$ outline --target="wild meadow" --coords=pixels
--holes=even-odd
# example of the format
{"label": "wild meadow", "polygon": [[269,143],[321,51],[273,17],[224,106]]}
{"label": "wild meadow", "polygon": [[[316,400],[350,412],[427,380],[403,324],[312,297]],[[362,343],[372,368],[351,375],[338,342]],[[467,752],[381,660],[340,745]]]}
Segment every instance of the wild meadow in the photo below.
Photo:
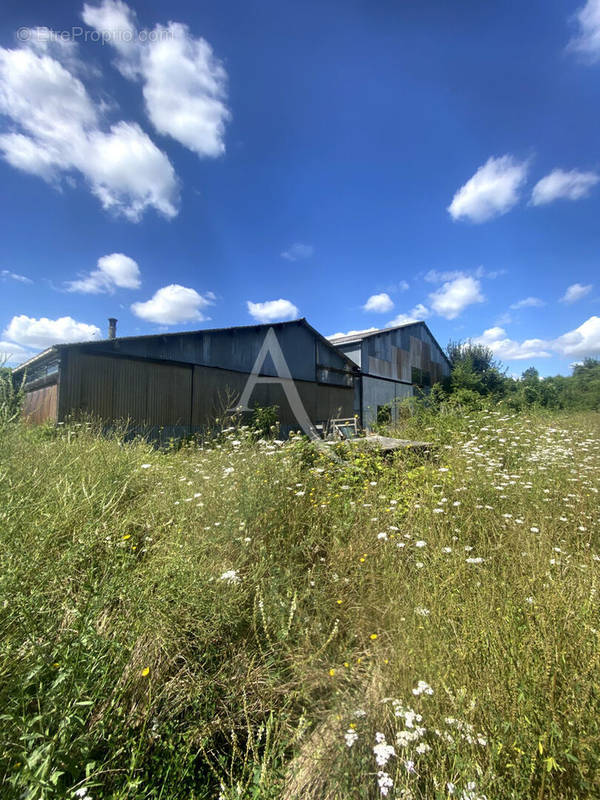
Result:
{"label": "wild meadow", "polygon": [[340,460],[331,460],[298,436],[286,442],[259,439],[246,427],[227,429],[210,442],[162,449],[118,435],[102,436],[89,424],[31,428],[6,420],[0,431],[0,797],[33,800],[57,798],[182,800],[268,798],[288,800],[408,799],[591,798],[600,796],[600,414],[592,412],[513,413],[493,406],[479,411],[416,415],[403,422],[398,435],[430,441],[428,452],[400,451],[386,458],[364,447],[338,446]]}

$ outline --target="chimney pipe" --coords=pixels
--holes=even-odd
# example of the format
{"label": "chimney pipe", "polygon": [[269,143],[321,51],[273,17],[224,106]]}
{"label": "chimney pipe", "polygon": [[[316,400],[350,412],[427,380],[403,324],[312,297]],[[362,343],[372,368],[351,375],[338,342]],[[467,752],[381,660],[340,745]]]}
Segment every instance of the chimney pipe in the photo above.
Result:
{"label": "chimney pipe", "polygon": [[108,332],[108,339],[116,339],[116,334],[117,318],[109,318],[108,321],[109,325]]}

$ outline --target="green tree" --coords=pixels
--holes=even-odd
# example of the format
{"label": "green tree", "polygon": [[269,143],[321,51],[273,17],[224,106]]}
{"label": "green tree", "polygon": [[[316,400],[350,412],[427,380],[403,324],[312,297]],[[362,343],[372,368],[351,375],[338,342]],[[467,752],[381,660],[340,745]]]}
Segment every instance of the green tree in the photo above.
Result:
{"label": "green tree", "polygon": [[487,346],[468,340],[463,342],[459,341],[449,341],[446,351],[452,367],[450,379],[447,383],[452,393],[467,390],[483,396],[491,396],[502,397],[506,392],[506,371],[501,364],[495,358],[492,350]]}
{"label": "green tree", "polygon": [[538,385],[540,381],[539,371],[533,366],[528,368],[522,373],[521,380],[525,383],[533,385]]}
{"label": "green tree", "polygon": [[578,410],[600,410],[600,360],[587,358],[582,363],[574,365],[572,376],[557,375],[540,379],[539,374],[535,368],[531,367],[524,371],[519,381],[515,382],[514,392],[511,398],[511,405],[515,408],[521,408],[536,405],[547,408],[560,408]]}
{"label": "green tree", "polygon": [[600,360],[591,358],[585,358],[583,362],[574,366],[572,380],[575,397],[574,398],[576,408],[587,409],[600,410]]}

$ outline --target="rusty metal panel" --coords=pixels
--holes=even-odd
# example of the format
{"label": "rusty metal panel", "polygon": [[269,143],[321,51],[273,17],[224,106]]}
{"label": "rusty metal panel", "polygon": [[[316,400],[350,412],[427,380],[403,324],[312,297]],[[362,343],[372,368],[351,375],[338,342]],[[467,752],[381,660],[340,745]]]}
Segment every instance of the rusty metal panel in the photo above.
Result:
{"label": "rusty metal panel", "polygon": [[394,377],[401,380],[402,376],[403,360],[401,347],[396,347],[393,349],[395,372]]}
{"label": "rusty metal panel", "polygon": [[54,383],[25,393],[22,413],[23,417],[27,422],[36,423],[41,423],[45,421],[56,421],[57,415],[58,383]]}
{"label": "rusty metal panel", "polygon": [[[386,405],[401,398],[412,396],[416,385],[422,386],[425,391],[450,373],[450,365],[441,348],[423,321],[397,328],[341,337],[341,341],[333,340],[346,354],[356,359],[354,349],[360,347],[361,358],[359,362],[363,371],[358,389],[356,407],[361,409],[362,421],[367,428],[375,422],[378,406]],[[385,382],[384,377],[393,379]]]}
{"label": "rusty metal panel", "polygon": [[420,367],[422,360],[422,344],[421,340],[411,335],[410,344],[410,356],[411,366]]}
{"label": "rusty metal panel", "polygon": [[421,356],[423,367],[426,368],[431,361],[431,345],[426,341],[422,341]]}
{"label": "rusty metal panel", "polygon": [[395,349],[395,355],[396,375],[394,376],[397,380],[410,382],[411,378],[411,372],[410,353],[404,349],[399,347]]}
{"label": "rusty metal panel", "polygon": [[369,364],[369,374],[378,375],[386,377],[392,377],[392,367],[391,362],[370,355],[368,360]]}

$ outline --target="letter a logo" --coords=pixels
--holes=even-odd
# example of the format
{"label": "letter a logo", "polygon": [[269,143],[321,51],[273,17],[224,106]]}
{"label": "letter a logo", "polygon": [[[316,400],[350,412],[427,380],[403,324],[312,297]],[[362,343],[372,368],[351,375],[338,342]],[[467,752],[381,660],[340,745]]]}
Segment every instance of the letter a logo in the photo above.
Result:
{"label": "letter a logo", "polygon": [[[270,327],[256,359],[250,375],[245,386],[236,411],[246,411],[250,410],[248,403],[256,384],[261,383],[281,384],[291,409],[302,430],[311,440],[321,442],[321,438],[312,424],[304,407],[286,362],[274,329]],[[268,355],[270,355],[278,377],[261,376],[260,371]]]}

